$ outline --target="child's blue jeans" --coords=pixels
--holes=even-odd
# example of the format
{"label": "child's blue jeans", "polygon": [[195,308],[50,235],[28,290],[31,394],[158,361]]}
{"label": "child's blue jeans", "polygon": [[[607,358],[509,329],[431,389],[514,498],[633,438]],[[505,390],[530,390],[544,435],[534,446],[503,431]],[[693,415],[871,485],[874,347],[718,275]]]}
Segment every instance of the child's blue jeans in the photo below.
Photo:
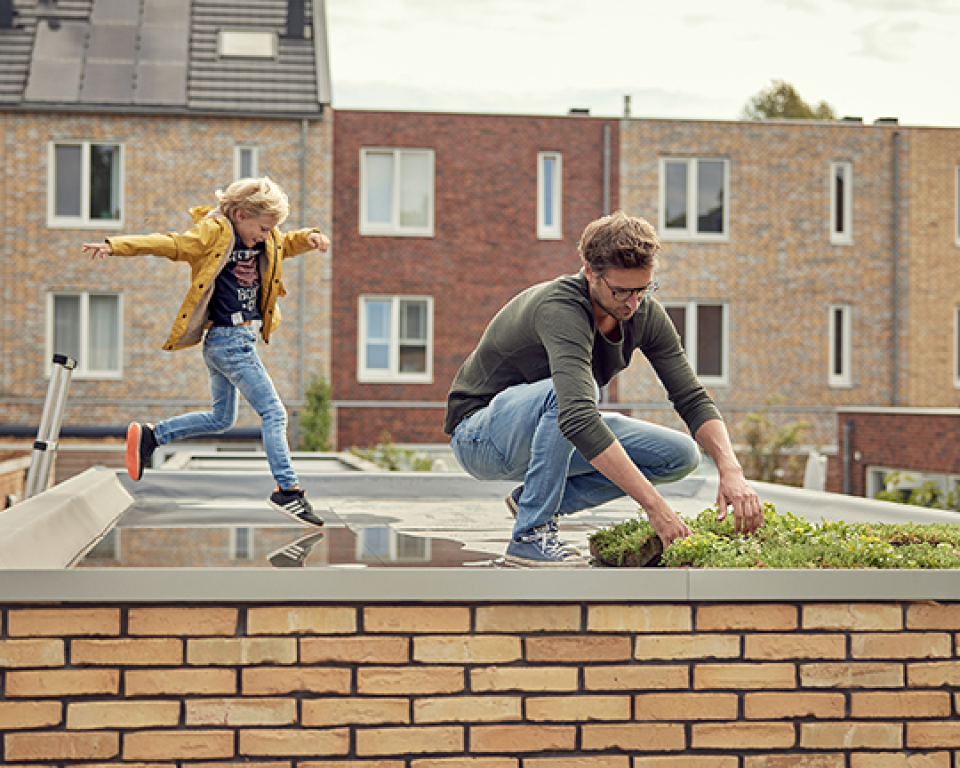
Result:
{"label": "child's blue jeans", "polygon": [[155,436],[159,444],[226,431],[235,424],[238,413],[238,393],[244,397],[261,418],[263,445],[271,471],[281,489],[289,489],[298,485],[298,478],[292,467],[286,435],[287,416],[285,408],[273,384],[256,351],[257,331],[251,326],[227,327],[213,326],[207,332],[203,345],[203,357],[209,372],[212,401],[212,410],[208,412],[196,412],[174,417],[156,424]]}
{"label": "child's blue jeans", "polygon": [[[593,467],[561,433],[557,422],[558,406],[552,378],[538,382],[513,386],[498,394],[486,408],[472,414],[457,426],[451,442],[456,459],[469,474],[483,480],[512,480],[524,483],[513,535],[518,537],[549,522],[554,516],[571,514],[625,496],[624,492]],[[610,412],[603,412],[601,416],[641,472],[654,484],[677,481],[696,469],[700,460],[699,448],[692,438],[673,429]]]}

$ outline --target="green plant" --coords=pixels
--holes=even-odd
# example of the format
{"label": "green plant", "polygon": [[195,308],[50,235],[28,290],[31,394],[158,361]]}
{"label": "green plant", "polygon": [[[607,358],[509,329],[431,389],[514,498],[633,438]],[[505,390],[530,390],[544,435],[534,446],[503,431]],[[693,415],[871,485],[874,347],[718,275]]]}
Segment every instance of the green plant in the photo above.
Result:
{"label": "green plant", "polygon": [[926,481],[918,487],[910,489],[900,489],[900,484],[904,482],[912,482],[913,478],[905,473],[896,471],[888,474],[884,477],[885,488],[874,495],[876,499],[930,508],[960,511],[960,487],[949,493],[944,493],[938,484],[932,481]]}
{"label": "green plant", "polygon": [[793,421],[778,427],[774,423],[769,411],[772,406],[782,401],[783,398],[771,398],[761,410],[747,414],[741,425],[743,437],[748,447],[748,459],[745,463],[745,474],[751,479],[775,483],[782,482],[787,475],[796,477],[800,470],[797,459],[794,455],[788,459],[786,469],[780,466],[783,455],[796,446],[801,435],[808,425],[805,421]]}
{"label": "green plant", "polygon": [[330,385],[325,378],[314,375],[306,391],[306,401],[304,409],[300,413],[300,449],[310,451],[327,451],[331,449],[329,440],[332,421],[331,409],[332,393]]}
{"label": "green plant", "polygon": [[431,458],[425,454],[411,449],[402,448],[394,444],[390,432],[384,431],[381,435],[380,442],[372,448],[351,448],[350,452],[359,457],[389,471],[428,471],[432,468],[433,462]]}

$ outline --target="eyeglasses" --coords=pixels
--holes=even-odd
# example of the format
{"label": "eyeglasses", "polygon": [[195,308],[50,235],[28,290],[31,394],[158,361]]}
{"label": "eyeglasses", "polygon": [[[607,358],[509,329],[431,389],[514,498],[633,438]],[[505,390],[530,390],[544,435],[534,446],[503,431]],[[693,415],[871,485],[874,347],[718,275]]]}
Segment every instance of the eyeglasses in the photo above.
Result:
{"label": "eyeglasses", "polygon": [[635,293],[639,303],[657,291],[660,287],[658,282],[655,281],[642,288],[632,289],[614,289],[609,283],[603,275],[599,275],[609,289],[614,300],[621,302],[629,300]]}

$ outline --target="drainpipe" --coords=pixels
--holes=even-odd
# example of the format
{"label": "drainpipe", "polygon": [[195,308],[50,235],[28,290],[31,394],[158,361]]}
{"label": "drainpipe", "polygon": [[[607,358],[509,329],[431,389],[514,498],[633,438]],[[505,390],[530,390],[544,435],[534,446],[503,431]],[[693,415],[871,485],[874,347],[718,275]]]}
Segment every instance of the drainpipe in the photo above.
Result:
{"label": "drainpipe", "polygon": [[851,453],[852,445],[852,435],[854,424],[853,420],[848,420],[843,424],[842,441],[842,493],[846,495],[851,495],[852,457]]}
{"label": "drainpipe", "polygon": [[[307,280],[306,261],[309,254],[302,254],[298,259],[299,304],[298,319],[298,356],[299,362],[298,387],[298,398],[301,410],[305,406],[306,374],[306,334]],[[309,122],[305,118],[301,120],[300,155],[300,171],[299,229],[306,228],[307,182],[307,150]],[[293,444],[299,446],[300,430],[299,410],[293,414]]]}
{"label": "drainpipe", "polygon": [[901,205],[900,182],[900,149],[901,137],[899,131],[893,131],[893,166],[892,170],[893,192],[893,223],[892,282],[892,357],[891,394],[892,406],[896,407],[900,405],[899,388],[900,334],[899,326],[900,322],[900,294],[901,290],[900,273],[900,247],[901,229],[900,225]]}
{"label": "drainpipe", "polygon": [[603,190],[602,213],[605,216],[610,214],[611,200],[611,130],[609,124],[603,124],[603,157],[602,161],[603,177]]}

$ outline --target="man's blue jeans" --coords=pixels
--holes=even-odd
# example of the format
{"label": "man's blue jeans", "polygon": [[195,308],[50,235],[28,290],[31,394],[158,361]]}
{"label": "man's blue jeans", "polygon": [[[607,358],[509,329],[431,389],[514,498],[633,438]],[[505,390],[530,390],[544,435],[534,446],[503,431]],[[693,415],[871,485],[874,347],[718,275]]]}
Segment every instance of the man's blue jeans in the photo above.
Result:
{"label": "man's blue jeans", "polygon": [[[559,431],[557,398],[551,378],[536,383],[515,385],[498,394],[487,407],[472,414],[457,427],[451,441],[453,452],[463,468],[474,477],[485,480],[511,480],[524,483],[513,534],[515,538],[547,523],[556,515],[567,515],[625,496],[624,492],[593,467]],[[699,448],[693,439],[678,431],[614,413],[601,413],[602,417],[640,471],[654,484],[677,481],[696,469],[700,459]]]}
{"label": "man's blue jeans", "polygon": [[244,397],[261,418],[263,445],[271,471],[281,489],[287,490],[298,485],[298,478],[292,467],[286,435],[287,414],[274,386],[256,351],[257,331],[251,326],[227,327],[213,326],[207,332],[203,345],[203,357],[209,372],[212,401],[212,410],[208,412],[194,412],[162,421],[155,426],[155,436],[158,444],[226,431],[235,424],[238,413],[238,393]]}

